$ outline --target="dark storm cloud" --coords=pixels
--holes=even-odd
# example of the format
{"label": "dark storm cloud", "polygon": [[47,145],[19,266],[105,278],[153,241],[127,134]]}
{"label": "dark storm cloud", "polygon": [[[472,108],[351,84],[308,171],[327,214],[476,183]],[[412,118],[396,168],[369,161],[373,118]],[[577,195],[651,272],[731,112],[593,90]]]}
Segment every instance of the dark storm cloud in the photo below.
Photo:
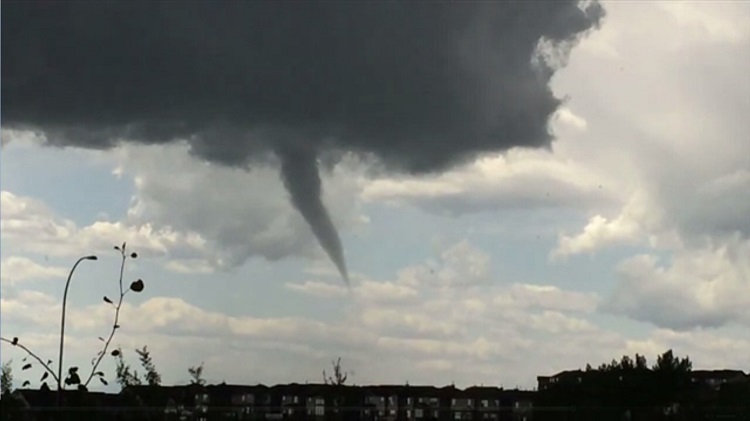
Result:
{"label": "dark storm cloud", "polygon": [[274,153],[282,160],[282,174],[293,201],[346,278],[338,237],[320,199],[316,157],[328,151],[350,151],[374,156],[389,169],[413,172],[438,171],[484,152],[504,150],[515,146],[544,147],[552,141],[546,123],[559,104],[547,85],[555,69],[545,64],[534,65],[532,59],[541,39],[565,51],[581,34],[599,23],[604,11],[596,1],[581,9],[576,1],[438,2],[52,2],[4,2],[2,12],[2,121],[3,127],[44,131],[50,144],[106,149],[120,139],[150,143],[187,138],[195,155],[229,165],[245,165]]}
{"label": "dark storm cloud", "polygon": [[531,59],[540,38],[568,42],[600,21],[602,9],[595,3],[582,12],[576,1],[526,2],[222,2],[147,3],[140,2],[5,2],[2,15],[2,115],[4,127],[31,127],[46,130],[52,143],[102,148],[120,137],[146,142],[160,142],[189,137],[196,153],[212,160],[235,164],[275,147],[280,138],[272,133],[283,128],[287,142],[304,142],[315,151],[332,148],[373,153],[391,167],[417,172],[443,168],[478,152],[503,150],[513,146],[544,146],[550,142],[546,121],[559,103],[547,86],[552,71],[532,68]]}

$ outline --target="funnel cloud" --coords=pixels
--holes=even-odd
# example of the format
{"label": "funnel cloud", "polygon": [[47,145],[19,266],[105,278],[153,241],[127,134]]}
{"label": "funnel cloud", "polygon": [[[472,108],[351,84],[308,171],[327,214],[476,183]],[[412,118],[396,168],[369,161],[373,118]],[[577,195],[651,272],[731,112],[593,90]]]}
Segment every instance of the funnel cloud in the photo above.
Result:
{"label": "funnel cloud", "polygon": [[337,268],[344,281],[349,285],[349,279],[343,253],[343,249],[340,238],[327,210],[321,199],[322,185],[315,155],[304,151],[286,149],[278,153],[281,163],[281,175],[285,186],[290,194],[292,203],[308,223],[320,244]]}
{"label": "funnel cloud", "polygon": [[501,152],[513,147],[548,147],[553,140],[546,124],[561,102],[549,89],[549,82],[561,60],[538,60],[541,44],[547,57],[564,57],[579,38],[599,24],[605,13],[597,1],[562,0],[551,2],[232,2],[86,2],[5,2],[2,14],[2,127],[42,131],[50,145],[105,149],[122,142],[158,143],[187,140],[194,156],[224,165],[246,167],[266,162],[273,153],[281,160],[281,175],[294,203],[344,277],[346,273],[340,240],[320,197],[320,181],[316,160],[322,152],[348,152],[376,158],[388,171],[415,173],[439,172],[488,152]]}

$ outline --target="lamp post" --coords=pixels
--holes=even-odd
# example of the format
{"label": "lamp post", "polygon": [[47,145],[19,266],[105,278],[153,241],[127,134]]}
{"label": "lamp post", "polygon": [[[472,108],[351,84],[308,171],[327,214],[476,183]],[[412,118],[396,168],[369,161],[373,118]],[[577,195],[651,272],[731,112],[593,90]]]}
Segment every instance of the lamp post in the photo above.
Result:
{"label": "lamp post", "polygon": [[58,380],[57,403],[59,408],[61,402],[62,382],[62,371],[63,355],[64,341],[65,327],[66,305],[68,289],[73,274],[77,266],[84,260],[97,260],[97,256],[93,255],[89,255],[80,258],[76,261],[68,275],[65,286],[62,304],[61,327],[58,364],[58,375],[57,382]]}

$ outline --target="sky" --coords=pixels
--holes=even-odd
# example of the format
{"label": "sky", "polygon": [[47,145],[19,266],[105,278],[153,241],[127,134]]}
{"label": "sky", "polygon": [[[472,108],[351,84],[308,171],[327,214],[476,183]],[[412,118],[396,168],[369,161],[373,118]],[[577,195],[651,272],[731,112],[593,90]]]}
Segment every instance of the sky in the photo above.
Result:
{"label": "sky", "polygon": [[[131,132],[146,140],[95,142],[120,122],[102,128],[74,114],[83,108],[74,97],[69,109],[52,113],[29,100],[17,109],[4,96],[1,151],[0,326],[3,337],[15,337],[45,358],[57,357],[60,303],[66,274],[77,257],[95,253],[100,260],[79,265],[69,291],[65,362],[86,372],[112,322],[113,310],[101,298],[116,295],[120,255],[112,247],[123,242],[140,256],[126,265],[125,282],[143,278],[145,291],[127,295],[113,345],[123,347],[125,359],[137,365],[134,349],[147,345],[166,384],[186,384],[189,379],[187,368],[204,362],[207,381],[242,384],[322,381],[322,373],[338,357],[352,384],[490,385],[534,388],[537,376],[603,363],[626,354],[642,353],[652,362],[667,349],[691,358],[694,368],[734,368],[750,371],[750,127],[744,119],[750,114],[750,4],[746,2],[615,2],[602,2],[605,12],[552,71],[540,79],[518,78],[494,83],[495,73],[480,74],[476,79],[522,102],[535,115],[549,111],[550,140],[536,137],[536,125],[512,127],[518,136],[486,144],[479,135],[447,150],[429,140],[408,141],[407,136],[449,136],[475,127],[462,121],[438,124],[435,132],[419,130],[423,120],[443,115],[433,109],[418,115],[412,131],[359,125],[356,106],[344,122],[359,141],[320,141],[339,147],[334,158],[320,153],[321,202],[343,247],[348,283],[314,234],[308,214],[290,198],[289,174],[280,174],[278,161],[257,158],[271,149],[283,160],[309,126],[287,124],[289,141],[249,141],[241,151],[210,149],[197,136],[168,142],[156,139],[166,125]],[[17,384],[26,379],[38,386],[39,370],[20,371],[23,351],[2,343],[2,361],[13,360]],[[14,125],[26,109],[49,118],[43,131]],[[486,106],[505,106],[489,95],[470,107],[460,100],[455,104],[463,119]],[[80,123],[92,137],[54,125],[67,119]],[[296,110],[281,109],[277,121],[302,121]],[[76,95],[74,90],[52,91],[49,103],[59,105],[57,95]],[[101,367],[112,380],[115,365],[109,356]],[[400,143],[382,143],[391,135],[405,136]],[[428,99],[454,98],[448,90]],[[228,141],[205,134],[216,146]],[[521,94],[507,88],[521,84]]]}

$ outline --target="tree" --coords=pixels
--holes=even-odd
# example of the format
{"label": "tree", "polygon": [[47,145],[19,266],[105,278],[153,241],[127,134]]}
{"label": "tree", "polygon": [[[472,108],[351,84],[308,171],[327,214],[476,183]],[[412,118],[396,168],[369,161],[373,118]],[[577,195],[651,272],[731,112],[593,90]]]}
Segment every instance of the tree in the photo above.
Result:
{"label": "tree", "polygon": [[692,364],[688,357],[681,359],[673,355],[673,351],[670,349],[663,354],[657,357],[657,361],[653,368],[654,371],[672,372],[686,373],[692,370]]}
{"label": "tree", "polygon": [[[46,386],[46,381],[49,377],[56,382],[58,392],[68,386],[75,386],[80,390],[87,390],[89,384],[94,377],[98,378],[103,385],[109,384],[104,377],[104,373],[98,370],[99,365],[106,354],[115,334],[121,327],[119,319],[121,308],[125,297],[129,292],[139,293],[143,291],[145,284],[140,278],[132,282],[127,289],[123,283],[125,264],[128,258],[133,259],[137,258],[137,252],[126,253],[126,242],[119,246],[113,246],[120,253],[121,259],[119,274],[119,296],[117,300],[113,300],[104,295],[103,300],[107,305],[112,306],[114,313],[112,326],[107,337],[98,337],[103,344],[102,348],[91,361],[91,371],[87,376],[82,378],[78,366],[71,366],[67,368],[67,374],[64,378],[62,373],[63,362],[65,318],[65,313],[68,287],[74,272],[79,263],[88,260],[97,260],[97,256],[91,255],[79,258],[73,266],[68,276],[64,293],[61,318],[60,349],[58,360],[58,371],[54,371],[51,366],[52,360],[45,360],[23,344],[19,337],[6,338],[0,336],[0,341],[4,342],[21,349],[37,362],[43,369],[43,373],[39,381],[42,382],[42,387]],[[25,363],[21,370],[26,370],[32,367],[32,363]],[[29,384],[28,379],[23,385]],[[113,355],[119,350],[113,350]]]}
{"label": "tree", "polygon": [[161,377],[159,373],[158,373],[150,355],[150,353],[145,345],[144,345],[142,349],[136,349],[136,352],[139,356],[140,361],[143,368],[145,372],[145,379],[146,383],[150,386],[159,386],[161,382]]}
{"label": "tree", "polygon": [[12,360],[3,363],[0,373],[0,395],[5,395],[8,393],[12,392],[13,388]]}
{"label": "tree", "polygon": [[142,384],[141,380],[136,371],[131,369],[130,365],[124,361],[122,350],[119,348],[112,353],[116,360],[116,380],[123,390],[124,388],[131,386],[137,386]]}
{"label": "tree", "polygon": [[201,364],[197,366],[187,368],[191,377],[190,384],[202,386],[206,384],[206,380],[203,378],[203,374],[204,364],[202,361]]}
{"label": "tree", "polygon": [[118,383],[123,389],[129,386],[136,386],[144,384],[151,386],[159,386],[161,382],[161,377],[154,364],[149,349],[145,345],[140,349],[135,349],[145,373],[142,379],[136,370],[132,369],[130,365],[125,362],[123,351],[119,348],[112,353],[116,361],[116,379]]}
{"label": "tree", "polygon": [[648,366],[646,357],[638,354],[636,352],[635,357],[635,365],[636,369],[641,370],[641,371],[648,370]]}
{"label": "tree", "polygon": [[629,371],[634,370],[635,366],[632,359],[628,356],[624,355],[621,360],[620,362],[620,366],[619,368],[623,371]]}
{"label": "tree", "polygon": [[323,376],[325,384],[340,386],[345,385],[347,378],[347,372],[342,372],[340,364],[341,360],[340,356],[336,361],[332,361],[333,371],[333,376],[327,376],[326,372],[327,371],[323,370]]}

